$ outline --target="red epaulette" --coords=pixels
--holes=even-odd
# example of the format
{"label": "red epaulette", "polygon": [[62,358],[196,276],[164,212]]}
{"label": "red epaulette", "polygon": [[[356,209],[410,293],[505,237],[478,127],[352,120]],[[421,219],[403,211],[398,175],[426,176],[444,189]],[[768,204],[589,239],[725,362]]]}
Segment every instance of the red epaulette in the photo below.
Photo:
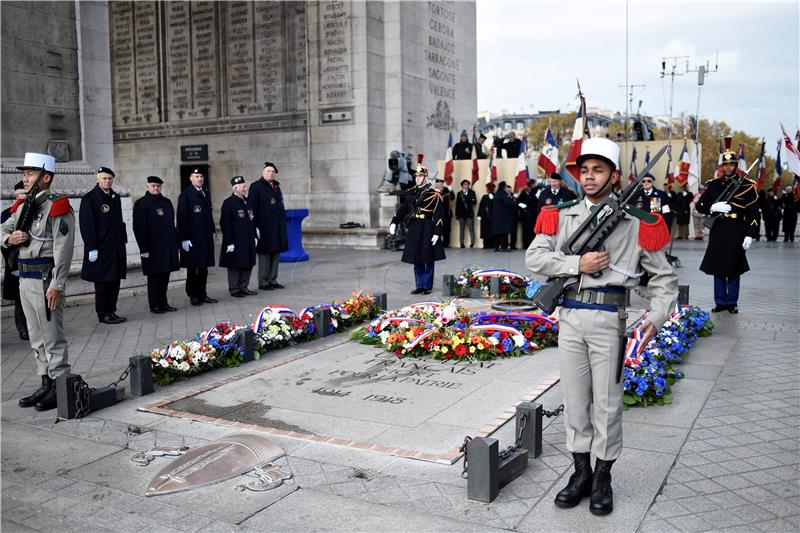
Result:
{"label": "red epaulette", "polygon": [[649,223],[644,220],[640,220],[638,239],[638,244],[643,250],[654,251],[661,249],[670,242],[670,232],[661,214],[657,213],[650,213],[657,218],[655,221]]}
{"label": "red epaulette", "polygon": [[52,201],[51,207],[49,213],[49,217],[57,217],[65,215],[71,212],[72,210],[68,197],[64,196]]}
{"label": "red epaulette", "polygon": [[15,202],[10,208],[9,212],[13,214],[17,209],[24,201],[24,199],[22,198],[18,198]]}
{"label": "red epaulette", "polygon": [[542,233],[549,235],[554,235],[557,233],[559,220],[558,210],[558,206],[548,206],[543,208],[537,218],[534,230],[537,234]]}

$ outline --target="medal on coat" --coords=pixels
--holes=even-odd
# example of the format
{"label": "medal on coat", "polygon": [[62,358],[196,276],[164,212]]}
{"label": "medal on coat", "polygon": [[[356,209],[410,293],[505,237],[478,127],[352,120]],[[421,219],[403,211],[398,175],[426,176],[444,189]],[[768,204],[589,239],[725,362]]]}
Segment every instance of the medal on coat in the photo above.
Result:
{"label": "medal on coat", "polygon": [[248,210],[248,213],[250,220],[254,220],[254,214],[252,210]]}
{"label": "medal on coat", "polygon": [[546,205],[549,205],[553,203],[553,200],[551,198],[547,198],[545,202]]}
{"label": "medal on coat", "polygon": [[271,205],[274,205],[276,203],[276,199],[274,198],[275,197],[271,198]]}
{"label": "medal on coat", "polygon": [[101,212],[105,214],[106,213],[110,212],[110,206],[107,204],[102,204],[101,207]]}
{"label": "medal on coat", "polygon": [[244,218],[244,210],[241,210],[241,209],[237,211],[237,214],[239,218]]}
{"label": "medal on coat", "polygon": [[156,210],[156,214],[159,216],[164,216],[164,212],[163,208],[157,208]]}
{"label": "medal on coat", "polygon": [[194,205],[193,210],[194,213],[200,213],[202,209],[202,208],[199,204],[195,204],[197,205]]}

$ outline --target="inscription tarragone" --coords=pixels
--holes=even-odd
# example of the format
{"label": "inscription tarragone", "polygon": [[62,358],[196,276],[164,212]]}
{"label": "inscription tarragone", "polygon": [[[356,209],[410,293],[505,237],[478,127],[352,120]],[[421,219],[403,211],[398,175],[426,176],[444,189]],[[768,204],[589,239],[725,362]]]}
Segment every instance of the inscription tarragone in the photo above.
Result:
{"label": "inscription tarragone", "polygon": [[353,98],[351,52],[351,7],[349,2],[340,1],[319,3],[319,68],[320,104],[324,106],[352,103]]}

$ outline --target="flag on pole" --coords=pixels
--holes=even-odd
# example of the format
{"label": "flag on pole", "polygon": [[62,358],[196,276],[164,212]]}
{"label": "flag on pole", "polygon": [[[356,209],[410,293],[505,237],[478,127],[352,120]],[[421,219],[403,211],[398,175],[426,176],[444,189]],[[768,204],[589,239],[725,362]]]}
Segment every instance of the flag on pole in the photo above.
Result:
{"label": "flag on pole", "polygon": [[548,127],[545,132],[543,144],[538,159],[538,167],[544,174],[545,179],[558,170],[559,166],[558,153],[558,148],[555,140],[549,127]]}
{"label": "flag on pole", "polygon": [[571,143],[569,148],[565,166],[568,172],[577,180],[579,179],[580,169],[577,163],[577,159],[581,152],[582,141],[588,137],[585,126],[586,106],[585,99],[579,87],[578,97],[580,101],[572,136]]}
{"label": "flag on pole", "polygon": [[635,145],[632,151],[630,169],[629,178],[628,176],[629,182],[633,182],[638,174],[637,172],[636,163],[637,153]]}
{"label": "flag on pole", "polygon": [[786,152],[786,159],[787,169],[795,175],[800,175],[800,154],[797,148],[793,145],[792,141],[786,132],[782,124],[781,127],[784,139],[784,145]]}
{"label": "flag on pole", "polygon": [[672,161],[671,144],[670,144],[667,151],[668,153],[668,159],[665,172],[664,183],[671,185],[674,183],[674,177],[671,171],[672,165]]}
{"label": "flag on pole", "polygon": [[762,139],[758,168],[756,184],[756,190],[759,191],[764,187],[766,176],[765,153],[765,141]]}
{"label": "flag on pole", "polygon": [[781,161],[781,148],[783,140],[779,139],[777,142],[777,149],[775,169],[775,177],[772,185],[772,189],[780,189],[781,177],[783,171]]}
{"label": "flag on pole", "polygon": [[682,149],[680,158],[675,167],[674,172],[674,179],[681,186],[688,183],[689,173],[691,162],[689,158],[688,149],[686,141],[684,139],[684,144]]}
{"label": "flag on pole", "polygon": [[452,184],[453,179],[454,165],[453,161],[452,152],[453,140],[452,133],[449,133],[448,140],[448,146],[446,152],[445,162],[444,169],[444,181],[448,186]]}
{"label": "flag on pole", "polygon": [[517,164],[517,175],[516,173],[514,188],[515,192],[525,187],[529,176],[527,165],[527,157],[526,153],[527,147],[527,138],[523,136],[522,144]]}
{"label": "flag on pole", "polygon": [[741,176],[745,176],[747,172],[747,167],[744,154],[744,144],[740,144],[738,152],[738,166],[736,172],[737,175]]}

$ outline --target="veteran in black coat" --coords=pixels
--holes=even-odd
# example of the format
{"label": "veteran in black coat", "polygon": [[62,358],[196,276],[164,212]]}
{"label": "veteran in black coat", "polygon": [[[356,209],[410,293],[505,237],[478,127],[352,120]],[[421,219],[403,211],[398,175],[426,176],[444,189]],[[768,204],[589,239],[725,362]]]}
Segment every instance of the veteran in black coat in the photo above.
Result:
{"label": "veteran in black coat", "polygon": [[701,271],[714,277],[716,306],[712,311],[717,312],[727,310],[732,313],[738,313],[738,300],[740,275],[750,270],[746,257],[746,250],[759,231],[756,220],[756,213],[758,198],[754,181],[745,178],[730,200],[723,202],[719,199],[727,186],[736,178],[735,173],[739,158],[735,152],[725,151],[723,155],[723,176],[709,181],[704,192],[696,203],[696,211],[708,215],[714,214],[717,220],[709,234],[709,243],[700,266]]}
{"label": "veteran in black coat", "polygon": [[123,322],[127,319],[116,315],[116,309],[121,279],[126,278],[126,246],[127,240],[126,227],[123,221],[120,197],[112,188],[115,175],[110,168],[102,167],[97,170],[97,185],[83,197],[80,204],[79,219],[80,232],[84,243],[84,251],[81,278],[94,283],[96,312],[101,323],[114,324]]}
{"label": "veteran in black coat", "polygon": [[762,208],[766,237],[767,241],[776,241],[779,234],[779,230],[783,212],[783,202],[782,198],[775,195],[774,189],[767,192],[766,196],[762,199]]}
{"label": "veteran in black coat", "polygon": [[210,195],[204,187],[205,178],[200,168],[193,170],[190,176],[191,185],[185,189],[179,196],[177,210],[177,228],[179,239],[181,243],[180,258],[181,267],[186,268],[187,274],[185,290],[192,306],[198,306],[204,303],[217,303],[216,299],[210,298],[207,294],[207,287],[208,267],[214,265],[214,236],[215,230]]}
{"label": "veteran in black coat", "polygon": [[538,197],[540,207],[545,207],[551,205],[559,205],[575,199],[576,195],[570,190],[563,186],[560,174],[553,172],[548,179],[548,186],[539,192]]}
{"label": "veteran in black coat", "polygon": [[675,218],[677,226],[677,239],[688,239],[689,227],[691,211],[691,204],[694,196],[687,190],[687,186],[685,184],[680,192],[676,193],[674,206],[675,214]]}
{"label": "veteran in black coat", "polygon": [[277,168],[272,162],[265,162],[262,172],[262,178],[250,185],[247,203],[253,214],[258,238],[258,243],[256,250],[259,257],[258,262],[259,288],[265,290],[280,289],[284,287],[277,282],[278,269],[280,258],[280,253],[288,250],[288,240],[285,209],[280,184],[275,178],[278,172]]}
{"label": "veteran in black coat", "polygon": [[525,188],[520,191],[517,198],[518,216],[521,226],[522,239],[523,249],[527,250],[531,243],[534,237],[534,228],[540,209],[537,195],[538,191],[535,179],[529,179]]}
{"label": "veteran in black coat", "polygon": [[432,290],[435,261],[445,259],[442,237],[444,230],[444,197],[427,182],[428,172],[426,167],[418,165],[415,174],[415,185],[403,196],[389,229],[390,234],[394,234],[396,226],[403,220],[407,225],[405,246],[402,257],[403,262],[414,265],[416,289],[410,294],[430,294]]}
{"label": "veteran in black coat", "polygon": [[510,250],[509,245],[509,237],[512,231],[516,231],[515,216],[514,211],[516,207],[514,199],[509,190],[505,182],[501,182],[498,186],[497,191],[492,202],[492,232],[495,246],[495,250]]}
{"label": "veteran in black coat", "polygon": [[494,197],[495,185],[489,182],[486,186],[486,194],[483,195],[478,206],[477,216],[480,226],[480,236],[483,241],[483,249],[489,249],[494,247],[494,238],[492,234],[491,220],[492,210],[492,201]]}
{"label": "veteran in black coat", "polygon": [[248,288],[250,278],[253,267],[256,263],[256,232],[252,214],[247,205],[247,199],[245,195],[246,185],[244,176],[236,176],[231,181],[233,192],[222,204],[220,219],[220,226],[222,234],[222,244],[220,254],[220,266],[227,268],[229,292],[232,296],[237,297],[257,294]]}
{"label": "veteran in black coat", "polygon": [[795,201],[792,186],[785,185],[783,194],[781,198],[783,202],[783,224],[782,229],[784,233],[784,242],[793,242],[797,224],[798,216],[798,209],[800,209],[800,202]]}
{"label": "veteran in black coat", "polygon": [[178,246],[178,236],[174,220],[174,210],[171,201],[161,194],[162,180],[156,176],[149,176],[147,180],[148,192],[133,204],[133,229],[142,260],[142,272],[148,279],[148,299],[151,312],[160,314],[177,310],[168,304],[166,294],[171,272],[179,270]]}

